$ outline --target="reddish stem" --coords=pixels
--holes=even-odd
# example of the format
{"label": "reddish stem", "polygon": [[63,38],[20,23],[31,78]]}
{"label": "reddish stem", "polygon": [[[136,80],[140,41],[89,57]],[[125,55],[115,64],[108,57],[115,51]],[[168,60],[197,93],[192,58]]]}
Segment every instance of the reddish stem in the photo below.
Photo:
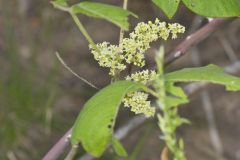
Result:
{"label": "reddish stem", "polygon": [[71,133],[72,129],[69,129],[61,139],[52,147],[44,157],[42,160],[56,160],[63,152],[68,145],[69,143],[69,135],[71,135]]}
{"label": "reddish stem", "polygon": [[168,65],[179,58],[186,54],[186,51],[192,47],[193,46],[199,43],[208,37],[212,33],[218,29],[220,25],[224,24],[229,19],[225,18],[217,18],[210,21],[210,22],[203,27],[192,34],[188,36],[176,47],[170,52],[166,55],[165,64],[166,65]]}

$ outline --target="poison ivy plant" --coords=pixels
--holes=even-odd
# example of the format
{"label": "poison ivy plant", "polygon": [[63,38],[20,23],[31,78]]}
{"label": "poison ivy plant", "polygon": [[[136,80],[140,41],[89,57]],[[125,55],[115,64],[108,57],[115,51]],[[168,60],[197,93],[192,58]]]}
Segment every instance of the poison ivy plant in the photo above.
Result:
{"label": "poison ivy plant", "polygon": [[[192,11],[197,14],[207,17],[229,17],[240,16],[240,1],[238,0],[191,0],[182,0],[183,4]],[[158,7],[162,9],[165,14],[166,14],[168,18],[172,18],[176,12],[178,8],[180,1],[181,0],[153,0],[153,1]]]}
{"label": "poison ivy plant", "polygon": [[[119,106],[122,100],[127,93],[135,91],[140,88],[144,88],[144,85],[128,81],[118,81],[106,87],[100,91],[94,96],[89,100],[87,102],[84,106],[79,115],[74,125],[72,133],[71,141],[74,146],[80,142],[83,146],[86,151],[97,157],[101,156],[104,151],[113,137],[113,129]],[[119,148],[119,142],[118,144],[115,139],[113,142],[115,148]],[[121,155],[123,151],[119,151]]]}

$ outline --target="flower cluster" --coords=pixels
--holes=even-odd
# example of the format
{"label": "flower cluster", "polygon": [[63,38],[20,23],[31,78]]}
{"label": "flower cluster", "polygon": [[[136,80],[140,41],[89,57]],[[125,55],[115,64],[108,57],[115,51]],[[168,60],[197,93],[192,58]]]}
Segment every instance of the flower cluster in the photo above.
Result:
{"label": "flower cluster", "polygon": [[154,116],[155,112],[155,108],[151,107],[150,102],[151,101],[147,101],[149,95],[143,92],[132,92],[134,93],[129,93],[123,100],[125,108],[126,107],[131,107],[131,111],[132,111],[137,114],[142,113],[147,117],[149,117]]}
{"label": "flower cluster", "polygon": [[137,72],[126,77],[126,80],[134,81],[135,82],[139,82],[143,84],[147,84],[147,83],[152,81],[156,79],[157,75],[157,73],[155,71],[151,70],[152,71],[146,70],[142,70],[144,71]]}
{"label": "flower cluster", "polygon": [[[146,100],[148,99],[148,94],[143,92],[140,92],[136,91],[138,92],[129,93],[123,100],[124,106],[127,107],[131,107],[131,111],[135,112],[137,114],[142,113],[147,117],[149,117],[154,116],[155,112],[155,108],[150,106],[150,101]],[[126,80],[128,80],[141,83],[146,85],[148,83],[155,80],[157,76],[156,72],[155,71],[143,70],[144,71],[137,72],[131,75],[126,77]]]}
{"label": "flower cluster", "polygon": [[176,39],[177,38],[177,34],[180,33],[184,33],[185,31],[185,27],[182,27],[184,26],[177,24],[179,23],[175,23],[171,24],[168,24],[168,27],[172,34],[172,39]]}
{"label": "flower cluster", "polygon": [[90,49],[92,50],[92,54],[93,54],[95,59],[99,62],[99,65],[103,67],[107,67],[111,69],[110,70],[109,74],[113,76],[114,76],[116,71],[121,71],[125,69],[126,67],[126,65],[122,63],[124,58],[124,56],[120,54],[119,53],[119,47],[115,45],[111,45],[111,44],[107,42],[102,42],[104,43],[97,44],[97,46],[98,50],[95,50],[90,44]]}
{"label": "flower cluster", "polygon": [[144,54],[145,51],[150,48],[150,43],[155,41],[161,38],[167,40],[170,34],[172,34],[172,38],[175,39],[178,33],[182,33],[186,30],[183,26],[177,23],[172,24],[168,24],[164,22],[160,22],[157,18],[154,22],[150,21],[147,23],[142,22],[137,25],[132,33],[131,32],[129,38],[124,38],[119,45],[112,45],[106,42],[99,44],[98,43],[96,47],[90,46],[91,51],[95,59],[99,62],[100,66],[110,68],[110,75],[113,76],[115,75],[117,71],[119,72],[125,69],[127,64],[133,64],[137,66],[142,67],[145,65]]}

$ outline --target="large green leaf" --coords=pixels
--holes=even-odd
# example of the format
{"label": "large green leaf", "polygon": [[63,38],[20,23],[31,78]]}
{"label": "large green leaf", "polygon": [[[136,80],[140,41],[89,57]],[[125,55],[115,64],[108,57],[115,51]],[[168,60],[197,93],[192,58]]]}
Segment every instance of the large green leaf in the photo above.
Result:
{"label": "large green leaf", "polygon": [[163,11],[167,16],[170,19],[174,16],[178,8],[180,1],[181,0],[152,0],[159,8],[163,10]]}
{"label": "large green leaf", "polygon": [[187,7],[194,12],[200,15],[210,17],[226,17],[239,16],[240,14],[240,0],[182,0]]}
{"label": "large green leaf", "polygon": [[108,86],[101,90],[89,100],[87,101],[79,115],[74,125],[72,133],[71,142],[74,145],[80,142],[83,146],[86,151],[97,157],[101,156],[105,150],[108,144],[112,140],[113,129],[118,109],[123,97],[129,92],[132,92],[140,88],[145,87],[141,84],[128,81],[118,81]]}
{"label": "large green leaf", "polygon": [[236,91],[240,90],[240,78],[230,75],[226,74],[223,69],[215,65],[212,64],[204,67],[192,68],[188,68],[173,72],[169,73],[165,75],[165,80],[169,82],[180,82],[199,81],[204,81],[222,85],[226,86],[226,89],[232,91]]}
{"label": "large green leaf", "polygon": [[92,17],[104,19],[113,23],[122,28],[127,30],[129,28],[128,17],[130,15],[137,17],[136,16],[136,15],[131,12],[130,12],[119,7],[104,4],[100,3],[88,2],[82,2],[72,6],[72,8],[71,8],[73,13],[78,14],[78,13],[86,15]]}

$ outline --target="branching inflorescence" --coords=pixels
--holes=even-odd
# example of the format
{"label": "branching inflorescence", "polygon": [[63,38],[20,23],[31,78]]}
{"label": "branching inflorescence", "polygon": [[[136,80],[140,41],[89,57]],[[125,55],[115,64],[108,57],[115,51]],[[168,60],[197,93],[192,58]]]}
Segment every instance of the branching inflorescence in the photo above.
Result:
{"label": "branching inflorescence", "polygon": [[97,44],[97,51],[91,44],[90,47],[91,51],[95,58],[98,62],[100,66],[109,68],[110,70],[109,75],[114,76],[125,69],[127,64],[132,64],[141,67],[143,67],[145,64],[144,54],[146,50],[150,48],[150,43],[162,38],[163,40],[167,40],[172,33],[172,39],[176,39],[178,33],[184,33],[185,29],[183,26],[177,23],[172,24],[168,24],[164,22],[160,22],[157,18],[154,23],[150,21],[147,23],[142,22],[137,25],[132,33],[131,32],[129,38],[124,38],[119,45],[113,45],[107,42],[102,42],[104,43]]}
{"label": "branching inflorescence", "polygon": [[[165,22],[161,22],[157,18],[154,22],[150,21],[147,23],[142,22],[137,25],[132,33],[130,33],[129,38],[124,38],[119,45],[113,45],[108,42],[105,42],[97,44],[97,51],[91,44],[90,47],[91,51],[95,58],[98,62],[100,66],[109,68],[110,70],[109,75],[114,76],[127,68],[127,64],[132,64],[139,67],[143,67],[145,64],[144,54],[146,50],[150,48],[150,43],[158,40],[159,39],[167,40],[171,34],[172,39],[177,38],[177,34],[185,32],[185,27],[177,23],[169,24]],[[143,92],[133,92],[135,93],[130,93],[125,97],[123,101],[125,107],[131,107],[131,111],[135,112],[136,114],[143,113],[146,117],[154,116],[155,108],[151,107],[150,102],[146,99],[148,99],[148,94]],[[133,74],[126,77],[126,80],[130,80],[148,85],[156,79],[157,75],[155,71],[144,70]]]}
{"label": "branching inflorescence", "polygon": [[[166,40],[171,36],[172,40],[173,39],[177,38],[177,34],[184,33],[185,27],[177,23],[172,24],[168,24],[165,22],[161,22],[157,19],[153,22],[150,21],[147,23],[142,22],[137,25],[132,33],[130,33],[129,38],[123,38],[119,45],[113,45],[108,42],[100,43],[96,45],[97,47],[90,46],[91,51],[95,58],[98,62],[100,66],[110,68],[109,76],[110,74],[113,78],[122,71],[126,69],[128,64],[131,64],[142,68],[145,64],[145,58],[144,54],[146,50],[150,48],[150,43],[156,41],[161,38],[161,39]],[[177,107],[173,107],[167,102],[168,97],[165,89],[165,82],[163,78],[163,55],[162,53],[160,60],[157,61],[158,65],[158,72],[151,70],[143,70],[132,74],[124,78],[127,80],[136,82],[141,83],[147,86],[152,85],[156,91],[157,103],[162,111],[163,111],[163,115],[158,114],[159,126],[163,133],[164,134],[162,138],[166,141],[167,146],[174,155],[174,160],[185,160],[183,149],[183,144],[182,140],[178,140],[175,134],[176,128],[180,125],[185,122],[185,119],[180,118],[177,113]],[[151,102],[148,100],[149,94],[143,91],[135,91],[127,94],[123,100],[124,106],[130,108],[133,113],[138,114],[142,113],[147,117],[151,117],[155,115],[155,107],[151,107]]]}

